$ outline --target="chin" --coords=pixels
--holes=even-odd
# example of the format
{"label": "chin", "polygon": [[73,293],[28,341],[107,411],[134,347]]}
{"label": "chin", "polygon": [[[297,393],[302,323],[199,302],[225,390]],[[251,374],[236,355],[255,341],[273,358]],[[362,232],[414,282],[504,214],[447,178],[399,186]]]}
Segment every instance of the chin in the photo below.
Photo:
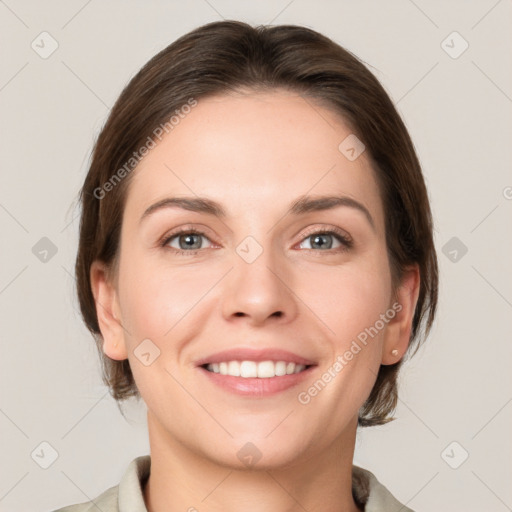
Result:
{"label": "chin", "polygon": [[211,446],[216,446],[214,451],[204,446],[203,456],[215,464],[234,470],[259,471],[281,469],[295,465],[308,458],[306,451],[306,444],[301,441],[302,436],[296,435],[286,437],[272,434],[268,435],[268,430],[263,436],[255,435],[253,429],[252,434],[235,436],[234,438],[225,439],[221,442],[212,440]]}

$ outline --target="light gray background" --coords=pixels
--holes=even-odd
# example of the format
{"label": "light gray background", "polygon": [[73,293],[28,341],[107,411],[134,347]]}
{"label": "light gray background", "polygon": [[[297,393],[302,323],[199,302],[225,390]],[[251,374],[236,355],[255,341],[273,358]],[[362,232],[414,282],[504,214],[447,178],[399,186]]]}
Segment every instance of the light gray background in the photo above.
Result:
{"label": "light gray background", "polygon": [[[128,406],[129,423],[123,418],[102,383],[94,342],[81,322],[74,293],[73,267],[77,244],[78,212],[73,202],[84,177],[93,142],[123,86],[148,59],[179,36],[204,23],[225,18],[257,23],[302,24],[328,35],[367,62],[393,98],[413,137],[425,172],[434,210],[441,276],[440,307],[436,325],[426,345],[404,369],[401,379],[401,398],[395,423],[361,432],[357,443],[355,462],[371,470],[402,501],[417,511],[512,511],[511,435],[512,403],[510,326],[512,293],[510,218],[512,206],[511,144],[512,140],[511,0],[453,1],[402,0],[388,1],[344,1],[280,0],[255,2],[230,0],[152,1],[30,1],[0,0],[0,45],[3,60],[0,68],[1,154],[0,225],[1,229],[0,304],[2,345],[0,418],[1,438],[0,510],[5,511],[44,511],[93,498],[108,487],[116,485],[130,460],[149,451],[144,406]],[[31,250],[42,237],[48,237],[59,251],[44,263]],[[31,48],[32,43],[50,48],[48,39],[41,43],[42,32],[47,30],[60,46],[45,60]],[[47,470],[39,466],[50,453],[43,440],[58,452],[58,458]],[[468,248],[467,254],[453,253],[454,236]],[[457,31],[470,47],[456,59],[452,57],[465,43],[451,32]]]}

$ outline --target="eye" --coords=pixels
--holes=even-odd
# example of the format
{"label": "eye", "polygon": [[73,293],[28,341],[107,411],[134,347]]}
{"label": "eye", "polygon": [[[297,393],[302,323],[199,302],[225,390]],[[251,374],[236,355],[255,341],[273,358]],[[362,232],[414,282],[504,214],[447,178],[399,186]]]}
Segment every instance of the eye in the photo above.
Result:
{"label": "eye", "polygon": [[204,246],[203,239],[207,240],[211,243],[210,239],[202,232],[195,229],[187,228],[189,229],[183,229],[168,236],[161,243],[162,247],[167,247],[172,249],[176,252],[180,254],[186,253],[190,254],[194,254],[198,251],[205,248]]}
{"label": "eye", "polygon": [[[331,229],[332,230],[317,230],[306,235],[303,242],[300,244],[300,248],[311,250],[319,249],[321,251],[336,250],[346,250],[352,247],[352,241],[348,235],[340,231]],[[305,242],[309,247],[304,247]]]}
{"label": "eye", "polygon": [[[353,245],[352,240],[348,234],[342,231],[331,228],[332,229],[311,231],[303,236],[303,241],[299,244],[299,248],[317,252],[342,252],[350,249]],[[160,245],[165,248],[170,250],[179,255],[194,255],[207,248],[208,243],[204,243],[203,240],[207,240],[212,245],[211,240],[201,231],[194,228],[189,228],[185,227],[164,237]]]}

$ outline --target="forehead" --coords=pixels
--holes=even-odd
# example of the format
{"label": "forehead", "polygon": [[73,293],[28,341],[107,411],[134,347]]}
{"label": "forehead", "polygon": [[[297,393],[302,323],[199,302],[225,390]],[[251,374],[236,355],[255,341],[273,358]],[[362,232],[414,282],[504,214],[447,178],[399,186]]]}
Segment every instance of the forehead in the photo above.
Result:
{"label": "forehead", "polygon": [[180,122],[145,156],[133,172],[126,204],[126,216],[139,215],[151,204],[166,197],[180,195],[208,197],[225,205],[228,215],[236,216],[250,208],[277,212],[299,196],[310,195],[340,194],[357,200],[366,206],[378,224],[382,224],[383,215],[377,183],[365,151],[352,162],[340,148],[340,144],[349,137],[354,137],[349,127],[340,116],[309,98],[283,91],[215,96],[199,100],[196,106],[180,118]]}

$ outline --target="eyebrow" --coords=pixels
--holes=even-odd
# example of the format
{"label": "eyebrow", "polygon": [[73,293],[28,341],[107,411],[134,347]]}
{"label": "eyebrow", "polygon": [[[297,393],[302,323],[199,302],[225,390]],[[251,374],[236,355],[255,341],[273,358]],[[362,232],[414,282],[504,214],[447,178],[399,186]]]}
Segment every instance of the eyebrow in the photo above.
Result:
{"label": "eyebrow", "polygon": [[[364,205],[352,198],[345,196],[331,196],[302,196],[290,204],[287,214],[298,215],[312,212],[329,210],[335,208],[343,206],[355,209],[363,213],[371,226],[375,231],[375,223],[369,211]],[[226,211],[221,204],[213,200],[202,197],[169,197],[161,200],[148,207],[144,212],[140,219],[139,223],[157,211],[169,208],[179,208],[193,212],[209,214],[223,219],[227,217]]]}

